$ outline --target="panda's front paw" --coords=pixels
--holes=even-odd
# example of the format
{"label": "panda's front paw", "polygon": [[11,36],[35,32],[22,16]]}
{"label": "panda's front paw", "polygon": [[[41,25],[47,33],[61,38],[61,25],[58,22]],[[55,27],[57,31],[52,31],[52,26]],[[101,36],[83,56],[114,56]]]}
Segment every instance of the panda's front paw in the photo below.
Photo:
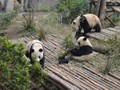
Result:
{"label": "panda's front paw", "polygon": [[59,56],[58,59],[60,60],[66,58],[63,56]]}
{"label": "panda's front paw", "polygon": [[67,59],[61,59],[60,61],[59,59],[59,64],[68,64],[69,60]]}

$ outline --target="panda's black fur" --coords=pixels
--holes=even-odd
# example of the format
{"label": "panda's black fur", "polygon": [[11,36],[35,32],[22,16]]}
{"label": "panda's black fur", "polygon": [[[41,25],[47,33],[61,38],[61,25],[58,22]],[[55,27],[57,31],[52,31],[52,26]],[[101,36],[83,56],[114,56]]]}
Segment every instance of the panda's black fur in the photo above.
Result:
{"label": "panda's black fur", "polygon": [[[87,55],[93,52],[93,48],[92,47],[87,45],[88,46],[82,46],[79,48],[75,48],[71,50],[70,51],[71,54],[75,56],[78,56]],[[87,51],[87,52],[86,53],[86,51]]]}
{"label": "panda's black fur", "polygon": [[[32,56],[33,51],[34,53],[33,47],[35,44],[39,44],[42,45],[43,48],[43,46],[41,42],[38,40],[34,40],[30,42],[27,44],[26,54],[25,52],[26,57],[30,59],[30,63],[33,64],[34,62]],[[42,47],[41,51],[42,52],[43,50],[43,56],[41,60],[39,61],[42,67],[43,68],[44,68],[45,58],[45,53],[43,49]]]}

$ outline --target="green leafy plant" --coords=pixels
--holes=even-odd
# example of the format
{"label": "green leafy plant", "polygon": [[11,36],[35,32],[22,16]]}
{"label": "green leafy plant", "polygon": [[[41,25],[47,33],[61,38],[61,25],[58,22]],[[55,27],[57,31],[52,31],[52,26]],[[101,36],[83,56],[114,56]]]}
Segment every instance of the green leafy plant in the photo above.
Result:
{"label": "green leafy plant", "polygon": [[15,44],[9,41],[4,37],[0,37],[0,75],[1,73],[0,80],[0,88],[3,90],[29,90],[27,89],[32,88],[31,84],[34,83],[38,85],[39,85],[43,84],[44,80],[44,76],[45,74],[42,69],[40,64],[36,60],[36,63],[32,65],[30,65],[26,58],[25,56],[24,58],[25,52],[24,47],[22,43],[20,44]]}
{"label": "green leafy plant", "polygon": [[46,34],[45,29],[44,31],[42,27],[39,27],[38,35],[39,33],[38,38],[40,40],[45,40],[46,38]]}
{"label": "green leafy plant", "polygon": [[0,68],[3,70],[0,70],[0,73],[2,73],[1,76],[3,78],[0,78],[0,82],[2,82],[2,86],[0,83],[0,86],[3,88],[1,89],[17,90],[21,90],[19,89],[26,90],[29,86],[30,81],[29,78],[29,74],[28,72],[29,70],[27,66],[28,64],[27,65],[27,60],[23,57],[24,53],[25,53],[23,45],[21,44],[17,45],[19,44],[14,44],[10,42],[5,38],[0,37],[0,43],[1,47],[0,50],[1,48],[0,53]]}
{"label": "green leafy plant", "polygon": [[120,20],[120,16],[116,14],[114,14],[111,16],[111,20],[114,22],[119,22]]}
{"label": "green leafy plant", "polygon": [[80,13],[81,12],[86,13],[88,11],[88,7],[89,3],[88,5],[88,0],[61,0],[60,3],[59,2],[56,6],[56,12],[60,14],[61,14],[62,18],[62,21],[65,23],[71,23],[72,20],[76,18],[76,15],[77,17]]}
{"label": "green leafy plant", "polygon": [[44,5],[41,5],[40,7],[40,11],[43,12],[50,12],[51,10],[50,11],[50,6],[46,5],[48,6]]}
{"label": "green leafy plant", "polygon": [[17,14],[15,11],[10,12],[0,13],[0,30],[3,30],[7,28],[11,21]]}
{"label": "green leafy plant", "polygon": [[41,66],[38,62],[36,62],[31,66],[30,66],[29,70],[30,68],[29,72],[31,75],[31,79],[34,83],[38,83],[39,85],[43,85],[44,84],[44,80],[47,74],[43,72],[43,70]]}
{"label": "green leafy plant", "polygon": [[65,50],[71,49],[73,46],[74,45],[72,36],[73,35],[70,34],[66,35],[66,36],[63,41],[62,45]]}
{"label": "green leafy plant", "polygon": [[61,50],[58,54],[58,56],[63,57],[68,53],[68,50],[72,49],[74,45],[72,36],[73,35],[69,34],[64,38],[62,45],[62,49],[64,50]]}

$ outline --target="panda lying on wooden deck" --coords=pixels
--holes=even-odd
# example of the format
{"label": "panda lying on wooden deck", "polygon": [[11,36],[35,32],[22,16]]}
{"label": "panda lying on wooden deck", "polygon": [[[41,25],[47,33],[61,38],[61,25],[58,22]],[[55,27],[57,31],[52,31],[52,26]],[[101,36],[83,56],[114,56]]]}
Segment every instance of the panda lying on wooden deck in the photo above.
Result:
{"label": "panda lying on wooden deck", "polygon": [[65,56],[59,57],[60,61],[59,59],[59,64],[68,63],[70,59],[71,60],[85,61],[86,61],[91,59],[93,56],[93,49],[92,45],[88,39],[89,38],[84,37],[86,36],[82,36],[78,38],[77,43],[78,43],[78,47],[76,47],[71,50],[69,50]]}

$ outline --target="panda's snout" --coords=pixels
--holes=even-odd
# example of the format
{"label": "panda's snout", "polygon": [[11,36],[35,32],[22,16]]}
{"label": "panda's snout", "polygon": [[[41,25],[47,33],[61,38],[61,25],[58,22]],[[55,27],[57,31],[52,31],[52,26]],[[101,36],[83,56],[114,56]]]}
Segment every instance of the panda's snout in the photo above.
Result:
{"label": "panda's snout", "polygon": [[37,58],[37,61],[40,61],[41,59],[41,57],[39,55]]}
{"label": "panda's snout", "polygon": [[38,56],[39,59],[42,57]]}

